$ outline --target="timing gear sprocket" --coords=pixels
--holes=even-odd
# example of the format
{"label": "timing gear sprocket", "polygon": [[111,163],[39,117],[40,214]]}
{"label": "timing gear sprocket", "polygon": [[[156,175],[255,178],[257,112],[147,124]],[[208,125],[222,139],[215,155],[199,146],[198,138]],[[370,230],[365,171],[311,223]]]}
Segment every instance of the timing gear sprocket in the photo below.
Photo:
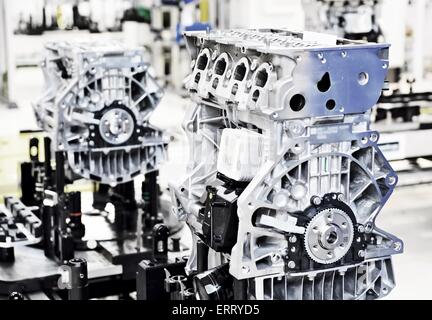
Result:
{"label": "timing gear sprocket", "polygon": [[304,236],[304,244],[306,251],[311,259],[317,263],[326,264],[330,264],[336,262],[346,255],[350,248],[354,237],[354,226],[352,220],[346,212],[338,208],[330,207],[320,211],[311,219],[306,228]]}

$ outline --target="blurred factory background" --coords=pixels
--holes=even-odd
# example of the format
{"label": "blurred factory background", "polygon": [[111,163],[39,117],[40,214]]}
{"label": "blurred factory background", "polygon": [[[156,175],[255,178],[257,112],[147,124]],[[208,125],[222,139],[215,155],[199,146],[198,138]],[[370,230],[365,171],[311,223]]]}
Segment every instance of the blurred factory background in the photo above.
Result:
{"label": "blurred factory background", "polygon": [[390,231],[405,240],[405,254],[395,258],[398,286],[391,298],[432,298],[428,288],[432,283],[428,270],[432,262],[432,196],[432,146],[429,142],[432,133],[432,0],[321,1],[317,0],[183,0],[0,0],[0,195],[17,193],[19,184],[18,165],[28,157],[28,138],[37,128],[31,106],[43,91],[43,76],[39,64],[42,59],[44,43],[51,41],[119,41],[130,47],[144,47],[159,83],[164,86],[166,93],[151,121],[166,130],[174,137],[169,150],[170,160],[161,171],[162,186],[169,176],[183,171],[188,157],[181,126],[186,107],[189,103],[184,88],[184,78],[190,70],[190,60],[182,35],[182,31],[236,28],[286,28],[294,30],[322,31],[353,39],[390,43],[390,71],[383,96],[374,112],[375,126],[381,133],[381,147],[400,176],[399,186],[380,218],[380,222]]}

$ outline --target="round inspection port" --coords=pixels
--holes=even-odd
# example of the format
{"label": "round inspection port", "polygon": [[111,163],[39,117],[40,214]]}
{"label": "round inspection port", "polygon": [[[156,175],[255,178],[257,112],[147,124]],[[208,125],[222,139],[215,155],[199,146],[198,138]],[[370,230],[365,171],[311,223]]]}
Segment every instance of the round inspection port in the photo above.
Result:
{"label": "round inspection port", "polygon": [[331,99],[327,101],[326,104],[326,108],[331,111],[332,110],[336,107],[336,103],[335,100]]}
{"label": "round inspection port", "polygon": [[301,111],[304,107],[306,102],[305,97],[301,94],[295,94],[290,100],[290,108],[295,112]]}

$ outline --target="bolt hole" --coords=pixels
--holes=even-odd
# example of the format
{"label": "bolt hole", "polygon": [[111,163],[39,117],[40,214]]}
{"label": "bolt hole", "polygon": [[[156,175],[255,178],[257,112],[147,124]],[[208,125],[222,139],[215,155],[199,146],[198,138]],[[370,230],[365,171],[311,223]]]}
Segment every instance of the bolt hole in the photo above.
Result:
{"label": "bolt hole", "polygon": [[335,100],[331,99],[327,101],[326,104],[326,108],[331,111],[332,110],[336,107],[336,103]]}
{"label": "bolt hole", "polygon": [[396,177],[394,176],[389,176],[388,179],[388,184],[390,185],[394,185],[396,182]]}
{"label": "bolt hole", "polygon": [[338,236],[336,232],[333,231],[331,232],[327,235],[326,240],[329,244],[333,244],[338,240]]}
{"label": "bolt hole", "polygon": [[300,94],[296,94],[291,98],[290,103],[290,108],[295,112],[297,112],[303,109],[305,105],[306,101],[304,96]]}
{"label": "bolt hole", "polygon": [[364,72],[362,72],[358,74],[358,79],[357,79],[359,84],[363,86],[367,84],[369,80],[369,76],[368,73]]}

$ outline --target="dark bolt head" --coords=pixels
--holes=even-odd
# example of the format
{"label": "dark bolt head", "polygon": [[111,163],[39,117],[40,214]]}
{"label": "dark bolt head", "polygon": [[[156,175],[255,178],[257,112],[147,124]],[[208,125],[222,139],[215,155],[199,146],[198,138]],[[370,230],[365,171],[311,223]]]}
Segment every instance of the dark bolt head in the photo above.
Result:
{"label": "dark bolt head", "polygon": [[153,235],[159,237],[168,237],[169,233],[169,230],[167,226],[163,224],[156,224],[153,228]]}
{"label": "dark bolt head", "polygon": [[9,300],[25,300],[23,295],[21,293],[17,292],[12,292],[9,296]]}

